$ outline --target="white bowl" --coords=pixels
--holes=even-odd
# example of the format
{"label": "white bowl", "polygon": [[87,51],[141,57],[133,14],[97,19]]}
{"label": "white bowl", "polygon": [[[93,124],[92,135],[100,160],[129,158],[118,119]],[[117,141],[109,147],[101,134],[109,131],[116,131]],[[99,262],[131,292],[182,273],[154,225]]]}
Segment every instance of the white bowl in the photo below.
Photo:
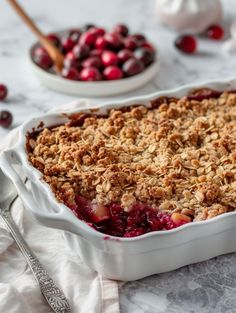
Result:
{"label": "white bowl", "polygon": [[107,96],[112,96],[125,93],[131,91],[140,87],[147,83],[156,76],[157,72],[159,68],[159,62],[156,56],[156,61],[146,68],[142,73],[135,75],[131,77],[125,78],[119,80],[107,81],[89,82],[68,80],[52,73],[48,72],[40,67],[33,61],[32,56],[32,52],[37,45],[37,43],[31,47],[29,55],[29,61],[33,71],[40,81],[46,86],[51,89],[64,93],[80,96],[98,97]]}
{"label": "white bowl", "polygon": [[[63,230],[66,244],[77,253],[86,264],[107,278],[121,280],[133,280],[142,278],[146,276],[176,269],[185,265],[209,259],[218,255],[236,251],[236,212],[226,213],[206,221],[188,223],[178,228],[167,231],[158,231],[147,233],[138,237],[130,238],[119,238],[105,235],[93,229],[74,215],[69,208],[57,201],[49,186],[42,180],[42,174],[29,163],[25,148],[27,132],[42,128],[42,121],[46,127],[60,124],[66,122],[68,117],[61,113],[46,114],[40,117],[32,119],[21,126],[19,140],[16,146],[3,152],[0,158],[0,166],[5,173],[13,182],[27,209],[29,209],[37,220],[44,225]],[[163,96],[178,97],[184,96],[194,89],[207,87],[222,91],[227,90],[236,90],[236,79],[224,81],[210,82],[199,85],[189,85],[177,89],[155,93],[151,95],[105,104],[97,109],[95,114],[105,114],[109,109],[137,104],[147,105],[150,100]],[[14,168],[14,163],[19,163],[25,174],[28,178],[31,186],[30,190],[24,185]],[[81,109],[78,101],[78,107],[69,113],[82,111],[90,113],[92,111]]]}

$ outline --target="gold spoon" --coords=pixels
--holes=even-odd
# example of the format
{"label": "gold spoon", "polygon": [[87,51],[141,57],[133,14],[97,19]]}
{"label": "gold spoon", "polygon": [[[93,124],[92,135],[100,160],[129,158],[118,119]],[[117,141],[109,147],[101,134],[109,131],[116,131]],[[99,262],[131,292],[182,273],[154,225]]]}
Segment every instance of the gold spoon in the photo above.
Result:
{"label": "gold spoon", "polygon": [[64,56],[63,55],[59,49],[53,45],[53,43],[49,40],[47,38],[39,29],[32,20],[26,13],[23,9],[17,2],[16,0],[8,0],[9,3],[13,8],[16,12],[23,20],[34,33],[38,38],[39,41],[43,46],[46,50],[53,61],[55,68],[56,71],[59,75],[63,67]]}

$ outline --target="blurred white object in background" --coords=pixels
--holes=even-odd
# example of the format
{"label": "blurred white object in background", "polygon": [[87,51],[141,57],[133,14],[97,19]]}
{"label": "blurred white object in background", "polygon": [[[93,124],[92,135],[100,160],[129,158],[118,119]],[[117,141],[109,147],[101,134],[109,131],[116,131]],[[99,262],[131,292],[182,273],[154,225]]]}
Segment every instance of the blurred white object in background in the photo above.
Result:
{"label": "blurred white object in background", "polygon": [[156,0],[156,13],[160,22],[175,29],[180,32],[187,31],[194,33],[198,33],[203,31],[210,25],[218,22],[222,17],[222,6],[220,0]]}
{"label": "blurred white object in background", "polygon": [[232,24],[230,28],[230,30],[231,38],[224,43],[223,48],[224,51],[230,54],[235,54],[236,52],[236,19]]}

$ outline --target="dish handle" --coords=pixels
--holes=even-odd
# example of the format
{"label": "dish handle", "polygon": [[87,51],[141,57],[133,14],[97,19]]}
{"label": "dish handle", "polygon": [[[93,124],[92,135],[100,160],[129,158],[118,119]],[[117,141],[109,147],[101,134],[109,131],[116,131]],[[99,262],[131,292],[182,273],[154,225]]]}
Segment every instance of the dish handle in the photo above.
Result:
{"label": "dish handle", "polygon": [[25,183],[26,178],[24,174],[23,175],[19,169],[19,174],[14,167],[13,164],[19,164],[20,162],[17,153],[14,149],[9,149],[2,152],[0,156],[0,167],[5,175],[11,180],[14,185],[16,189],[18,194],[27,208],[31,208],[30,209],[37,220],[45,226],[71,232],[82,237],[84,237],[80,228],[78,224],[74,222],[73,215],[72,211],[68,213],[66,209],[62,209],[58,212],[46,212],[41,209],[39,213],[36,208],[41,205],[39,200],[36,201],[32,195],[32,192],[27,187]]}

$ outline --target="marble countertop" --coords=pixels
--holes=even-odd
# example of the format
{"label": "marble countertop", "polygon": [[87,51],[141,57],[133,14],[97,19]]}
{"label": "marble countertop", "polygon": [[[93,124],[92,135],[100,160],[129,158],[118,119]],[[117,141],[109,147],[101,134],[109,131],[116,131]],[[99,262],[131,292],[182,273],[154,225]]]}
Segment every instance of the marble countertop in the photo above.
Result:
{"label": "marble countertop", "polygon": [[[236,56],[230,57],[222,52],[222,43],[209,41],[203,38],[199,39],[199,52],[193,56],[182,55],[174,49],[173,44],[176,34],[172,31],[159,25],[155,15],[154,1],[132,0],[92,0],[80,1],[79,7],[77,0],[63,1],[51,0],[45,1],[32,1],[22,0],[21,2],[43,31],[47,32],[92,22],[109,27],[121,21],[129,24],[132,30],[138,32],[145,32],[158,47],[160,62],[160,69],[155,80],[142,88],[122,97],[140,94],[147,94],[155,91],[179,86],[188,83],[200,82],[211,79],[219,79],[236,76]],[[153,276],[134,282],[124,284],[120,289],[121,313],[140,312],[153,313],[209,313],[234,312],[236,307],[235,289],[236,285],[236,254],[218,257],[209,261],[190,266],[168,273]],[[28,48],[35,40],[33,36],[4,1],[0,5],[0,82],[6,84],[9,89],[9,96],[6,102],[0,104],[0,109],[10,110],[14,116],[14,121],[12,128],[18,126],[28,118],[39,115],[51,108],[66,103],[76,98],[53,92],[41,85],[32,72],[27,59]],[[236,2],[232,0],[224,0],[224,24],[228,26],[234,18],[233,14],[236,10]],[[3,138],[10,130],[0,129],[0,137]],[[104,99],[93,99],[94,103],[104,101]]]}

